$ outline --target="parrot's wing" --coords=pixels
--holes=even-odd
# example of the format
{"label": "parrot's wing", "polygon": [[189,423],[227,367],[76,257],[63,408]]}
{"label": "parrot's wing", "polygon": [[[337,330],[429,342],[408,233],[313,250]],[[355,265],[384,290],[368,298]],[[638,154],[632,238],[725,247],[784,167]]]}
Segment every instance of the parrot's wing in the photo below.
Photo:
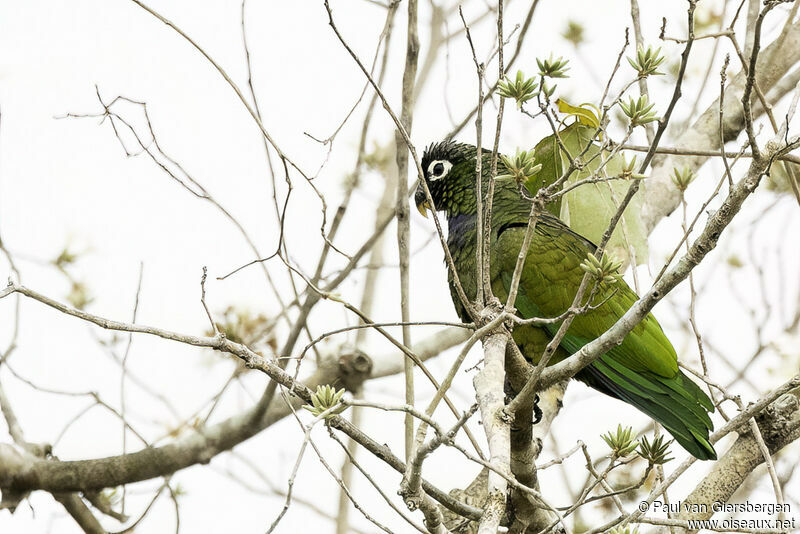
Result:
{"label": "parrot's wing", "polygon": [[[523,317],[555,317],[564,313],[571,305],[584,274],[580,265],[596,247],[558,220],[544,216],[537,223],[533,240],[527,254],[515,306]],[[650,314],[624,338],[621,345],[612,349],[613,358],[633,371],[649,371],[664,377],[673,377],[678,370],[676,353],[655,318]],[[562,344],[572,352],[603,334],[633,305],[638,298],[623,280],[613,286],[597,292],[592,304],[602,303],[598,308],[575,317]],[[492,275],[501,279],[507,291],[510,286],[516,261],[522,246],[527,223],[501,226],[492,255]],[[559,325],[554,325],[549,328],[555,331]]]}
{"label": "parrot's wing", "polygon": [[[713,403],[699,387],[678,370],[676,353],[654,316],[649,315],[626,336],[621,344],[611,349],[582,372],[588,383],[636,407],[665,426],[681,445],[698,458],[705,459],[716,458],[716,454],[707,437],[713,426],[707,411],[714,411]],[[593,245],[558,221],[546,218],[537,223],[535,236],[528,251],[515,305],[522,318],[559,316],[571,306],[584,273],[580,266],[587,253],[593,251]],[[599,308],[576,317],[561,342],[561,347],[571,354],[576,352],[610,328],[637,300],[636,295],[622,280],[612,287],[601,292],[593,302],[604,302]],[[522,246],[527,223],[513,223],[501,227],[492,253],[492,268],[493,286],[505,291],[498,298],[507,298],[517,258]],[[552,337],[558,328],[556,324],[543,326]]]}

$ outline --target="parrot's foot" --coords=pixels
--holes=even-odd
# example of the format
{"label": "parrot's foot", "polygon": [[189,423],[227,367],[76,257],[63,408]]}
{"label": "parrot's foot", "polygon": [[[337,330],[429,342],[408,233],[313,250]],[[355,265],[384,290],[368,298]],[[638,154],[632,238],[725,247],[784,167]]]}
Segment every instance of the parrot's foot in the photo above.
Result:
{"label": "parrot's foot", "polygon": [[533,408],[533,412],[534,418],[533,423],[534,425],[538,424],[541,420],[543,416],[543,412],[538,405],[540,399],[538,394],[535,394]]}

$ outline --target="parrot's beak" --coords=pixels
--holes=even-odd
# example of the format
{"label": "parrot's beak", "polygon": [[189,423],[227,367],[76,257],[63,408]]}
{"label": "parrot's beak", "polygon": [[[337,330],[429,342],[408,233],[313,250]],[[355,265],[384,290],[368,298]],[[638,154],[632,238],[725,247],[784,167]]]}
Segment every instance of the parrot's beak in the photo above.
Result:
{"label": "parrot's beak", "polygon": [[426,218],[428,217],[428,211],[431,210],[431,206],[429,202],[426,200],[421,203],[417,205],[418,210],[421,215]]}
{"label": "parrot's beak", "polygon": [[430,203],[426,198],[424,190],[420,187],[418,187],[415,193],[415,202],[419,212],[423,217],[428,218],[428,211],[433,209]]}

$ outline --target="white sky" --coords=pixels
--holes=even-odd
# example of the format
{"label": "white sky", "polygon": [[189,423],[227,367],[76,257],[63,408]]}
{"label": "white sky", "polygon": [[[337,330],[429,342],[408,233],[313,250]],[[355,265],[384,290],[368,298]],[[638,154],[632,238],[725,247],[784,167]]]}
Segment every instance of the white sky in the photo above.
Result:
{"label": "white sky", "polygon": [[[106,102],[119,95],[146,102],[160,145],[245,226],[263,254],[273,251],[278,236],[260,133],[233,92],[196,49],[129,0],[57,2],[0,0],[0,235],[17,260],[26,285],[62,301],[70,289],[64,278],[46,264],[66,246],[83,253],[73,273],[88,284],[95,299],[88,310],[110,318],[130,320],[140,265],[144,271],[138,321],[185,333],[201,333],[208,325],[198,297],[202,266],[209,268],[208,301],[213,313],[233,304],[267,315],[279,309],[256,267],[220,283],[214,279],[253,258],[241,235],[217,210],[183,190],[145,156],[126,158],[108,123],[94,119],[55,119],[68,113],[99,113],[95,85]],[[326,159],[326,150],[303,133],[325,138],[337,127],[363,89],[363,77],[332,34],[322,2],[251,2],[247,22],[255,85],[268,131],[299,166],[313,175]],[[516,67],[533,74],[536,58],[553,53],[571,58],[571,77],[559,83],[561,94],[574,102],[596,100],[616,58],[628,20],[628,1],[542,1]],[[44,387],[75,391],[96,391],[113,406],[119,405],[119,368],[92,339],[109,335],[24,299],[18,349],[11,362],[15,371]],[[182,532],[263,532],[280,509],[281,499],[250,493],[217,472],[231,465],[255,484],[259,483],[225,454],[210,464],[182,471],[173,477],[188,494],[180,499]],[[226,381],[233,366],[220,356],[147,337],[135,337],[129,358],[129,370],[169,397],[184,418]],[[238,2],[153,1],[148,4],[185,30],[245,89],[246,79]],[[458,121],[476,98],[475,74],[463,36],[449,43],[449,66],[439,60],[416,109],[412,137],[419,148],[442,137],[451,127],[444,99]],[[599,434],[623,420],[642,428],[647,418],[582,386],[572,385],[565,410],[554,427],[563,450],[581,436],[598,456],[605,452]],[[751,353],[750,315],[737,307],[723,276],[707,268],[698,272],[699,285],[709,284],[708,294],[697,307],[701,328],[737,362]],[[30,441],[52,441],[89,400],[41,394],[0,368],[0,376]],[[413,320],[454,320],[438,245],[433,241],[411,260]],[[120,422],[95,407],[66,433],[54,452],[62,459],[92,458],[120,453]],[[287,237],[293,260],[312,271],[320,248],[319,202],[296,174]],[[288,419],[237,449],[269,471],[274,483],[284,486],[299,440],[297,423]],[[352,170],[367,97],[337,137],[330,157],[315,181],[326,197],[331,217],[341,197],[343,176]],[[370,61],[383,23],[383,10],[365,2],[333,2],[337,25],[363,60]],[[77,532],[75,525],[46,494],[38,493],[13,516],[0,512],[0,532]],[[376,173],[366,173],[336,243],[352,253],[369,230],[383,182]],[[309,451],[294,491],[334,513],[338,490]],[[129,385],[128,405],[137,425],[152,439],[175,421],[151,398]],[[548,129],[543,121],[532,122],[508,109],[501,147],[532,146]],[[682,5],[643,2],[643,30],[649,42],[655,41],[662,16],[670,17],[669,35],[683,35]],[[775,222],[762,231],[765,248],[798,232],[798,209],[784,201],[765,214]],[[392,103],[397,102],[405,42],[405,3],[398,14],[385,89]],[[426,477],[448,488],[468,483],[475,473],[451,468],[461,458],[444,452],[426,464]],[[281,525],[280,532],[330,531],[333,524],[295,503]],[[401,452],[401,417],[369,414],[365,426],[375,437]],[[398,317],[396,270],[384,274],[373,318],[390,321]],[[784,259],[764,255],[766,269],[776,273],[768,295],[796,295],[796,286],[780,286],[778,275],[799,271],[796,251]],[[680,220],[675,215],[659,227],[651,242],[654,269],[674,246]],[[175,531],[172,504],[163,497],[141,528],[156,533]],[[354,322],[337,304],[321,303],[310,318],[315,335],[326,325]],[[658,307],[668,332],[685,316],[686,291]],[[569,18],[584,23],[588,47],[579,54],[560,36]],[[397,378],[370,383],[368,396],[395,403],[403,391]],[[393,137],[391,122],[378,106],[369,141],[384,144]],[[354,485],[377,518],[399,525],[360,479]],[[128,511],[136,516],[158,481],[131,486]],[[231,390],[214,417],[231,415],[251,402],[243,391]],[[9,298],[0,304],[0,346],[5,348],[14,308]],[[746,207],[740,234],[774,198],[766,193]],[[412,227],[415,250],[428,240],[431,225],[413,213]],[[703,72],[711,40],[696,43],[690,75]],[[526,3],[516,0],[506,10],[506,32],[523,21]],[[754,377],[762,391],[782,381],[784,372],[776,362],[773,374],[758,372]],[[452,397],[465,406],[470,402],[471,376],[462,373]],[[490,50],[491,28],[485,24],[473,30],[480,58]],[[724,239],[716,259],[735,251],[747,258],[746,239]],[[375,468],[390,494],[399,478],[363,455],[365,465]],[[712,172],[691,191],[692,203],[706,197],[717,174]],[[658,108],[663,109],[672,78],[653,81]],[[337,470],[341,456],[321,430],[317,437]],[[427,50],[428,3],[421,2],[422,57]],[[348,281],[338,290],[354,303],[360,299],[360,284]],[[755,279],[749,265],[735,280],[745,294]],[[244,381],[252,395],[260,395],[264,377],[249,374]],[[563,497],[563,482],[554,470],[542,479]],[[376,355],[391,352],[384,340],[371,336],[369,347]],[[679,336],[672,338],[692,362],[697,348]],[[452,360],[439,357],[429,368],[442,376]],[[715,99],[718,83],[713,77],[700,109]],[[494,129],[493,106],[487,106],[486,141]],[[388,230],[387,258],[395,258],[393,225]],[[369,531],[375,529],[353,510],[353,522]],[[126,114],[142,126],[140,111],[130,105]],[[467,16],[484,8],[481,1],[464,6]],[[671,62],[678,58],[675,44],[663,46]],[[447,20],[451,32],[461,26],[456,13]],[[474,141],[474,128],[471,124],[459,139]],[[0,279],[7,279],[8,265],[0,260]],[[685,94],[693,98],[697,88],[690,83]],[[0,422],[0,440],[9,440]],[[421,399],[431,391],[421,384]]]}

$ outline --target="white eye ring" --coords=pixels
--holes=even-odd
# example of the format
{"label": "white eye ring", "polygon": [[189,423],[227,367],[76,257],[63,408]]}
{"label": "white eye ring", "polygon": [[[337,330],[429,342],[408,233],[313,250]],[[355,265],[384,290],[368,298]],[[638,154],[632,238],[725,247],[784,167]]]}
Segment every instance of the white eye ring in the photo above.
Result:
{"label": "white eye ring", "polygon": [[[430,181],[436,181],[441,179],[445,177],[448,173],[452,167],[452,163],[446,160],[435,160],[429,164],[428,170],[428,176]],[[443,166],[443,169],[438,175],[434,173],[435,166],[440,164]]]}

